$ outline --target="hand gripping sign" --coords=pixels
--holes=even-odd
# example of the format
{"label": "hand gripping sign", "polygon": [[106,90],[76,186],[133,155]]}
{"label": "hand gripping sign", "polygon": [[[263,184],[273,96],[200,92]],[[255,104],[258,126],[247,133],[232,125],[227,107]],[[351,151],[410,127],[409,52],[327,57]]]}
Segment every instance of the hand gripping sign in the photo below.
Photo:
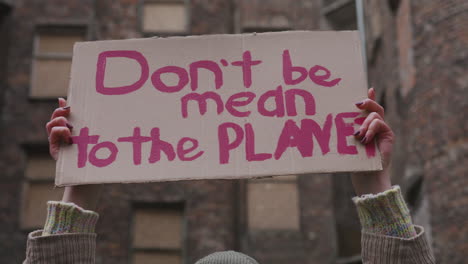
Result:
{"label": "hand gripping sign", "polygon": [[68,100],[72,110],[69,121],[74,125],[73,144],[62,148],[57,165],[56,185],[69,185],[95,183],[164,181],[198,179],[227,179],[308,173],[380,170],[382,165],[375,144],[362,145],[357,143],[352,134],[363,120],[365,113],[358,112],[353,103],[366,97],[367,84],[364,75],[357,32],[318,32],[294,31],[276,33],[179,37],[86,42],[75,44]]}

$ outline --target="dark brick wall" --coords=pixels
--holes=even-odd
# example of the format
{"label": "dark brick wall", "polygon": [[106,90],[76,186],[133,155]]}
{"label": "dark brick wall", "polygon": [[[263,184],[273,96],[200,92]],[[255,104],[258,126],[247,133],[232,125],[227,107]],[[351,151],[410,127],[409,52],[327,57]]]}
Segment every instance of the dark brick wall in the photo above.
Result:
{"label": "dark brick wall", "polygon": [[9,37],[11,25],[10,13],[12,8],[10,3],[5,1],[0,1],[0,40],[1,38],[0,45],[0,115],[1,117],[3,107],[2,106],[3,99],[4,93],[6,89],[6,76],[7,62],[8,50],[10,35]]}
{"label": "dark brick wall", "polygon": [[[55,100],[28,100],[34,30],[38,24],[82,24],[87,25],[90,39],[114,39],[140,37],[138,14],[138,1],[50,1],[46,4],[42,1],[26,0],[18,2],[12,15],[11,44],[9,54],[8,83],[3,102],[2,129],[0,156],[1,185],[0,218],[2,225],[0,232],[0,263],[20,263],[24,256],[27,231],[21,231],[18,224],[21,192],[26,159],[25,146],[44,146],[47,142],[44,126],[57,104]],[[193,182],[137,185],[108,185],[104,187],[102,202],[98,210],[102,215],[97,229],[99,234],[98,245],[98,263],[128,263],[129,244],[132,236],[130,229],[133,206],[138,203],[154,203],[179,202],[185,205],[187,233],[187,242],[185,252],[189,264],[213,251],[235,249],[236,207],[234,203],[236,182],[232,181],[208,181],[206,182]],[[231,13],[223,0],[211,7],[203,1],[194,1],[192,4],[194,21],[192,31],[198,33],[230,33],[232,22],[223,15]],[[210,17],[209,24],[201,17]],[[202,12],[200,17],[194,12]]]}
{"label": "dark brick wall", "polygon": [[[34,30],[39,24],[82,24],[88,27],[89,39],[116,39],[141,37],[139,15],[139,5],[141,1],[132,0],[112,1],[108,0],[92,1],[53,1],[46,4],[41,1],[26,0],[18,2],[12,15],[12,29],[10,51],[8,55],[8,81],[3,102],[2,129],[0,156],[0,171],[2,171],[0,189],[2,196],[0,204],[2,226],[0,232],[0,254],[2,263],[18,263],[23,259],[27,232],[20,229],[18,224],[21,192],[24,175],[27,148],[36,148],[47,144],[44,126],[56,104],[55,100],[32,100],[28,98],[31,75],[31,67]],[[108,185],[104,187],[103,195],[98,211],[102,214],[97,229],[99,234],[97,254],[99,263],[127,263],[129,259],[129,246],[132,235],[130,230],[133,206],[142,203],[183,203],[185,210],[186,241],[185,253],[189,264],[204,256],[215,251],[232,249],[241,250],[249,250],[240,246],[240,212],[242,208],[239,190],[241,183],[234,181],[199,181],[180,183]],[[190,2],[191,34],[234,33],[235,21],[234,16],[240,4],[234,1],[215,1],[195,0]],[[284,262],[294,258],[303,263],[306,258],[302,237],[300,232],[290,240],[301,247],[282,247]],[[278,234],[270,234],[257,241],[259,256],[264,253],[264,258],[272,258],[272,252],[259,248],[274,249],[283,242]],[[322,205],[327,213],[309,229],[317,229],[317,238],[322,230],[320,223],[329,226],[330,211]],[[312,28],[312,19],[308,18],[302,22],[302,28]],[[304,223],[311,223],[311,217],[321,213],[314,208],[315,213],[310,216],[304,214]],[[315,247],[316,261],[320,262],[320,247]],[[309,200],[321,201],[312,194],[303,196]],[[269,247],[260,247],[269,241],[276,241]],[[304,207],[304,212],[311,210],[313,204]],[[299,25],[300,19],[296,16],[293,23]],[[298,258],[296,253],[299,249],[301,254]],[[328,196],[321,194],[322,200]],[[273,236],[274,240],[268,240]]]}
{"label": "dark brick wall", "polygon": [[97,229],[99,235],[98,242],[98,249],[99,263],[128,263],[129,255],[129,247],[132,238],[131,227],[132,212],[135,205],[141,204],[174,203],[183,203],[185,211],[185,225],[188,231],[185,235],[187,240],[185,251],[188,263],[193,263],[200,258],[215,251],[225,250],[236,248],[235,241],[235,222],[234,189],[235,185],[233,181],[188,181],[190,182],[146,184],[105,185],[100,205],[97,210],[101,216]]}
{"label": "dark brick wall", "polygon": [[[185,206],[186,224],[187,232],[186,237],[187,241],[185,251],[187,258],[187,263],[192,263],[204,256],[215,251],[225,250],[236,248],[236,206],[235,201],[237,184],[233,181],[199,181],[195,182],[149,184],[111,185],[105,187],[111,195],[106,196],[98,209],[102,216],[98,228],[100,238],[98,250],[99,260],[103,263],[128,263],[128,247],[131,240],[130,225],[132,208],[132,204],[139,203],[149,203],[182,202]],[[116,39],[140,37],[144,35],[140,32],[139,7],[140,1],[116,1],[105,0],[96,2],[95,17],[96,25],[95,38],[100,39]],[[231,33],[230,9],[230,1],[210,1],[210,5],[203,1],[191,1],[190,6],[191,27],[189,33],[196,34],[221,33]],[[114,221],[121,218],[126,217],[119,221]]]}
{"label": "dark brick wall", "polygon": [[[369,83],[377,89],[379,101],[386,105],[386,116],[397,135],[392,171],[394,183],[401,184],[409,200],[421,196],[427,206],[417,219],[426,220],[439,263],[462,263],[468,246],[466,221],[468,204],[467,181],[467,123],[464,116],[468,113],[466,96],[467,80],[468,3],[462,0],[440,1],[402,0],[399,7],[392,10],[386,0],[379,4],[366,0],[366,19],[368,46]],[[142,203],[183,203],[185,208],[187,232],[186,252],[188,264],[213,251],[232,249],[245,251],[264,263],[335,263],[342,242],[338,240],[342,235],[336,222],[341,222],[351,210],[350,204],[342,203],[350,194],[347,188],[329,175],[300,176],[298,182],[300,197],[300,232],[257,232],[247,233],[245,225],[245,200],[242,181],[196,181],[177,183],[106,185],[98,211],[102,214],[98,227],[98,263],[128,263],[131,219],[133,206]],[[49,23],[82,24],[87,25],[90,39],[116,39],[141,37],[138,7],[140,0],[85,0],[75,1],[51,0],[46,3],[39,0],[18,0],[9,19],[9,45],[6,59],[8,63],[6,84],[1,93],[0,184],[0,263],[20,263],[23,258],[27,232],[20,230],[18,222],[21,192],[26,160],[26,148],[46,145],[45,124],[56,105],[55,101],[28,100],[34,30],[36,25]],[[279,1],[213,0],[191,0],[190,5],[190,34],[234,33],[239,32],[284,29],[317,29],[323,25],[320,0]],[[405,82],[401,79],[412,65],[414,82]],[[422,179],[422,189],[414,188],[415,178]],[[419,212],[417,206],[415,201],[414,212]],[[401,62],[409,57],[408,63]],[[402,9],[406,2],[408,8]]]}
{"label": "dark brick wall", "polygon": [[21,191],[26,159],[25,146],[46,144],[47,140],[44,126],[57,102],[39,101],[29,101],[28,96],[29,90],[34,30],[36,25],[56,22],[71,23],[82,22],[86,23],[90,18],[92,11],[92,1],[87,0],[74,2],[54,0],[48,2],[31,0],[16,1],[9,22],[11,26],[9,37],[7,80],[2,103],[2,117],[0,145],[0,192],[1,196],[0,203],[0,220],[2,224],[0,232],[0,263],[20,263],[24,257],[25,242],[27,233],[19,230],[19,212],[21,197]]}
{"label": "dark brick wall", "polygon": [[468,214],[467,185],[467,135],[468,125],[466,118],[468,100],[466,96],[468,84],[468,51],[468,1],[389,1],[401,3],[395,11],[388,5],[371,6],[367,19],[378,14],[381,18],[381,24],[385,31],[380,37],[379,46],[368,52],[370,83],[376,88],[381,101],[386,104],[386,116],[396,133],[397,138],[393,163],[393,172],[394,182],[400,184],[414,213],[416,223],[425,224],[439,263],[465,263],[468,244],[466,219]]}
{"label": "dark brick wall", "polygon": [[468,89],[468,2],[463,0],[443,1],[411,1],[413,22],[416,72],[416,81],[414,89],[408,96],[408,118],[405,123],[408,133],[408,154],[409,162],[416,162],[422,164],[426,183],[426,189],[430,202],[431,223],[433,234],[433,243],[436,255],[440,263],[466,263],[466,251],[468,247],[468,227],[467,223],[468,199],[468,181],[466,177],[468,170],[468,124],[466,117],[468,110],[468,100],[466,96]]}

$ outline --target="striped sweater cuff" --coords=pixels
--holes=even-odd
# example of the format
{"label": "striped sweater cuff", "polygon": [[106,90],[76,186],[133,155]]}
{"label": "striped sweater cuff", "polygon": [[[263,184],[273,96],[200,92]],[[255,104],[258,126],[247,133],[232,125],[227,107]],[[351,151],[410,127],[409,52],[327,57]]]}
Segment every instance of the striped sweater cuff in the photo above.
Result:
{"label": "striped sweater cuff", "polygon": [[412,222],[410,214],[402,195],[401,190],[399,186],[393,186],[391,189],[375,195],[371,194],[365,195],[358,197],[354,197],[353,200],[356,206],[362,227],[364,232],[395,237],[406,238],[410,238],[416,236],[416,232]]}
{"label": "striped sweater cuff", "polygon": [[74,233],[94,233],[96,223],[99,217],[97,213],[89,210],[86,210],[72,203],[49,201],[47,205],[48,205],[48,212],[46,221],[42,235],[44,236],[57,234]]}

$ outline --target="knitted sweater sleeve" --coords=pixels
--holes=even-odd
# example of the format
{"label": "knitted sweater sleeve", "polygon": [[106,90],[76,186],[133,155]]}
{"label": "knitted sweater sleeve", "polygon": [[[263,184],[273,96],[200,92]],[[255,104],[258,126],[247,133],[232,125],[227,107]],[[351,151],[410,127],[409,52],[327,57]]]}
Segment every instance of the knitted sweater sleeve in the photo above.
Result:
{"label": "knitted sweater sleeve", "polygon": [[[368,195],[354,198],[363,230],[362,241],[362,253],[363,263],[416,263],[431,264],[435,263],[432,253],[424,235],[424,230],[420,227],[413,225],[406,205],[404,201],[399,187],[395,186],[391,190],[375,195]],[[25,264],[66,263],[78,263],[93,264],[95,257],[95,247],[96,235],[94,231],[98,216],[95,212],[85,210],[73,204],[58,202],[49,202],[47,219],[43,230],[36,231],[29,234]]]}
{"label": "knitted sweater sleeve", "polygon": [[24,264],[68,263],[93,264],[95,259],[95,247],[96,235],[94,231],[99,215],[93,211],[85,210],[78,206],[72,203],[54,202],[48,202],[48,212],[46,222],[43,230],[34,231],[28,235],[26,258]]}
{"label": "knitted sweater sleeve", "polygon": [[352,198],[357,208],[357,209],[362,228],[362,238],[361,242],[363,263],[379,263],[383,264],[398,263],[412,263],[433,264],[435,261],[432,252],[424,234],[424,229],[419,226],[413,225],[409,211],[401,193],[400,186],[394,186],[390,190],[374,195],[368,195]]}

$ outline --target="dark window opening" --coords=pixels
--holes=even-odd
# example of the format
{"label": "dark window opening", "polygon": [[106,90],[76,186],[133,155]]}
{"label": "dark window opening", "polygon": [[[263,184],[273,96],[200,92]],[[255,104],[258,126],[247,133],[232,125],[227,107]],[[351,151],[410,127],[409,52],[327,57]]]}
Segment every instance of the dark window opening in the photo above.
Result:
{"label": "dark window opening", "polygon": [[388,3],[389,7],[393,14],[396,14],[400,5],[401,1],[402,0],[388,0]]}
{"label": "dark window opening", "polygon": [[413,210],[419,208],[421,204],[423,195],[422,188],[423,190],[423,178],[422,176],[418,176],[410,186],[408,189],[406,194],[409,207]]}
{"label": "dark window opening", "polygon": [[369,64],[372,65],[376,65],[377,60],[379,52],[381,48],[382,44],[382,39],[383,38],[379,37],[374,40],[374,44],[372,48],[371,54],[369,60]]}
{"label": "dark window opening", "polygon": [[333,194],[333,202],[338,252],[338,263],[361,263],[360,253],[361,253],[360,241],[361,235],[361,229],[359,220],[355,206],[352,201],[352,197],[356,196],[351,181],[350,175],[345,173],[332,174]]}
{"label": "dark window opening", "polygon": [[355,1],[333,1],[337,3],[331,3],[325,6],[322,13],[324,14],[332,29],[335,30],[357,30],[357,25],[356,8]]}
{"label": "dark window opening", "polygon": [[11,10],[11,6],[8,5],[4,3],[0,3],[0,22],[3,15],[7,15],[10,11]]}
{"label": "dark window opening", "polygon": [[386,93],[384,90],[380,98],[379,103],[386,111]]}

